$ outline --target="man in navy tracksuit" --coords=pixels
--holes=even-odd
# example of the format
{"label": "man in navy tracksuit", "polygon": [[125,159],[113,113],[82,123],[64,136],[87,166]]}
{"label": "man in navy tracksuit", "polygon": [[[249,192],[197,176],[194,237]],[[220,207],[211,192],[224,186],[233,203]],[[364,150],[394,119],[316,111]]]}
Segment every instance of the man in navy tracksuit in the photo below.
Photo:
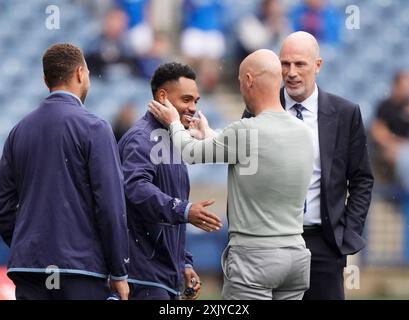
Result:
{"label": "man in navy tracksuit", "polygon": [[[185,251],[185,239],[186,223],[190,223],[206,231],[218,230],[221,226],[220,218],[205,209],[214,202],[208,201],[192,204],[188,202],[190,186],[187,169],[179,154],[174,153],[168,132],[148,111],[124,136],[119,143],[119,147],[125,181],[125,192],[130,233],[130,261],[128,281],[131,285],[130,299],[178,299],[184,278],[186,287],[192,287],[192,278],[197,282],[193,287],[196,293],[192,298],[197,298],[200,287],[200,279],[193,269],[191,254]],[[154,98],[164,103],[168,98],[178,110],[183,124],[188,127],[196,110],[196,103],[200,99],[195,79],[195,73],[189,66],[176,63],[169,63],[161,66],[156,70],[151,82],[152,91]]]}
{"label": "man in navy tracksuit", "polygon": [[83,105],[89,86],[89,73],[80,48],[67,44],[58,44],[49,48],[43,56],[44,80],[52,93],[37,108],[13,128],[5,144],[0,164],[0,234],[11,249],[7,275],[15,282],[17,299],[106,299],[110,293],[107,281],[109,277],[111,289],[119,294],[122,299],[127,299],[129,288],[127,283],[128,243],[125,202],[123,190],[123,178],[116,144],[109,124],[88,112]]}

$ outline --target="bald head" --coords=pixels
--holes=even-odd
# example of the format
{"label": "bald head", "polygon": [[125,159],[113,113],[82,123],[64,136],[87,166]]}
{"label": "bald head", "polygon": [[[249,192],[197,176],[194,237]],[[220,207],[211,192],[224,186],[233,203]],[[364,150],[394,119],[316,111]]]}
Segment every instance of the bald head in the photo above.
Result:
{"label": "bald head", "polygon": [[245,101],[248,107],[258,108],[256,106],[261,106],[277,104],[282,78],[282,70],[280,61],[276,54],[273,51],[265,49],[261,49],[252,53],[245,58],[240,65],[239,72],[240,90]]}
{"label": "bald head", "polygon": [[300,31],[290,34],[283,42],[280,52],[280,59],[282,67],[284,85],[285,85],[287,93],[297,102],[301,102],[308,98],[313,92],[315,88],[316,75],[319,73],[322,62],[319,51],[319,46],[317,40],[309,33]]}
{"label": "bald head", "polygon": [[319,46],[317,41],[315,37],[309,33],[302,31],[298,31],[300,32],[295,32],[286,37],[281,47],[280,56],[287,51],[296,52],[302,52],[303,55],[307,55],[315,59],[319,57]]}
{"label": "bald head", "polygon": [[241,63],[239,71],[240,77],[245,76],[249,74],[253,77],[259,77],[263,80],[267,78],[271,84],[271,81],[281,83],[281,73],[282,73],[280,60],[274,52],[270,50],[265,49],[261,49],[252,53],[245,58]]}

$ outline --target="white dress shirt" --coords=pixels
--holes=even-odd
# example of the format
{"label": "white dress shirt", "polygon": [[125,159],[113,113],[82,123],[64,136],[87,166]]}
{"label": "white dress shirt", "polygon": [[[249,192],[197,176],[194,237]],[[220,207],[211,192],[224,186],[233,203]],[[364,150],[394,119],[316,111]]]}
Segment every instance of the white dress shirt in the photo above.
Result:
{"label": "white dress shirt", "polygon": [[81,106],[85,108],[84,104],[83,103],[79,97],[72,93],[68,91],[64,90],[54,90],[56,91],[52,91],[49,95],[50,96],[56,94],[64,94],[74,97],[79,102]]}
{"label": "white dress shirt", "polygon": [[306,202],[306,211],[304,217],[304,225],[314,225],[318,224],[321,225],[320,204],[321,171],[320,154],[318,131],[318,89],[316,85],[313,93],[308,98],[301,102],[297,102],[290,97],[285,88],[284,91],[285,103],[287,112],[288,111],[296,117],[296,111],[293,106],[298,103],[304,107],[302,113],[304,122],[311,128],[313,133],[314,157],[313,173],[307,195]]}

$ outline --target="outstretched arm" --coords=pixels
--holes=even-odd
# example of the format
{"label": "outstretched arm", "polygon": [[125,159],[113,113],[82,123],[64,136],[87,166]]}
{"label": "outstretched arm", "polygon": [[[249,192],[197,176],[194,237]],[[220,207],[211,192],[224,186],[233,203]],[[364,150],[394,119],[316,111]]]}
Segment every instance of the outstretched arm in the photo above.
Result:
{"label": "outstretched arm", "polygon": [[209,232],[219,230],[221,226],[221,220],[213,213],[208,210],[208,207],[212,205],[214,201],[206,201],[194,203],[190,203],[186,200],[175,198],[165,193],[158,187],[154,183],[157,176],[157,166],[152,161],[150,157],[150,148],[145,148],[151,143],[146,137],[141,136],[131,140],[124,148],[122,154],[122,167],[125,179],[125,192],[129,206],[137,207],[144,215],[144,220],[153,223],[165,223],[174,225],[178,224],[189,223],[205,231]]}
{"label": "outstretched arm", "polygon": [[200,163],[227,163],[231,164],[242,163],[246,163],[250,160],[246,156],[249,154],[251,134],[256,132],[252,132],[243,125],[242,121],[238,121],[226,127],[223,131],[203,140],[197,140],[188,133],[180,122],[178,112],[168,100],[164,106],[156,101],[151,101],[149,108],[150,112],[163,124],[168,127],[175,147],[181,152],[183,158],[186,162],[191,164]]}

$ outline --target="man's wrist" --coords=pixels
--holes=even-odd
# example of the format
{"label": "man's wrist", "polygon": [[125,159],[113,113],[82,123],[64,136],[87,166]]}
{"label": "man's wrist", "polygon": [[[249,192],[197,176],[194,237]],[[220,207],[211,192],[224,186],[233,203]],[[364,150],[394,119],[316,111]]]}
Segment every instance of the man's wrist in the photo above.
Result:
{"label": "man's wrist", "polygon": [[185,220],[186,224],[188,221],[188,217],[190,209],[191,208],[193,204],[189,202],[186,206],[184,213]]}
{"label": "man's wrist", "polygon": [[216,134],[216,132],[212,129],[209,127],[207,127],[206,131],[205,129],[205,134],[204,138],[206,139],[209,138],[213,138]]}
{"label": "man's wrist", "polygon": [[110,279],[115,281],[119,281],[126,280],[128,277],[128,275],[120,276],[118,276],[110,275]]}
{"label": "man's wrist", "polygon": [[171,122],[168,128],[169,128],[170,132],[175,132],[179,130],[185,130],[185,129],[180,120],[175,120]]}

